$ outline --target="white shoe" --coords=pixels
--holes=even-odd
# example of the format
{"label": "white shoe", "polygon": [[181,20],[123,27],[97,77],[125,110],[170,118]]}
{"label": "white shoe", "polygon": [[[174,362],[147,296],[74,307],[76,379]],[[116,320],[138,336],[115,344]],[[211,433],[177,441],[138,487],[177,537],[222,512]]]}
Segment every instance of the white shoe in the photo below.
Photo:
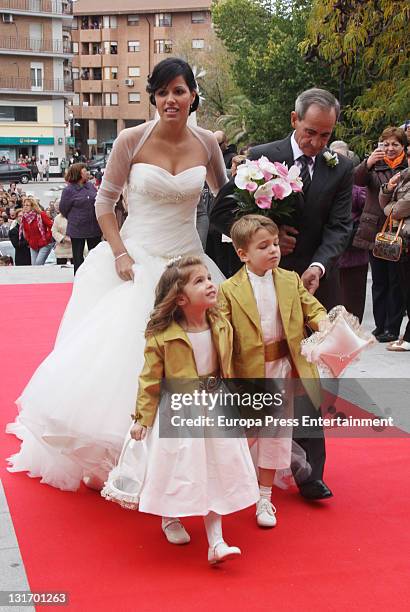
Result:
{"label": "white shoe", "polygon": [[190,543],[190,536],[178,518],[162,522],[162,529],[168,541],[172,544],[180,545]]}
{"label": "white shoe", "polygon": [[222,562],[230,559],[234,559],[241,555],[241,551],[238,547],[234,546],[229,546],[223,541],[210,548],[209,546],[208,555],[208,561],[210,564],[214,564]]}
{"label": "white shoe", "polygon": [[261,527],[270,528],[274,527],[277,523],[276,515],[276,509],[272,503],[268,499],[264,498],[260,498],[256,506],[256,516],[257,524]]}

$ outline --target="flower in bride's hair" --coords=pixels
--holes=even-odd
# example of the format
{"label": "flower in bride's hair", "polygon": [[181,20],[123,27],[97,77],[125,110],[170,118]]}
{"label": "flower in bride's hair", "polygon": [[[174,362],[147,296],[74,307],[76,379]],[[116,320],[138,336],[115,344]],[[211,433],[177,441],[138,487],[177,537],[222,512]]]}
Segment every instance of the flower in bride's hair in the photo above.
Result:
{"label": "flower in bride's hair", "polygon": [[[264,178],[263,172],[260,169],[257,163],[246,160],[245,163],[238,166],[236,175],[235,176],[235,185],[240,189],[245,189],[249,191],[255,191],[254,185],[256,181]],[[249,186],[250,188],[246,187]]]}
{"label": "flower in bride's hair", "polygon": [[172,258],[167,262],[166,267],[167,268],[169,268],[173,266],[177,263],[182,259],[182,256],[177,256]]}

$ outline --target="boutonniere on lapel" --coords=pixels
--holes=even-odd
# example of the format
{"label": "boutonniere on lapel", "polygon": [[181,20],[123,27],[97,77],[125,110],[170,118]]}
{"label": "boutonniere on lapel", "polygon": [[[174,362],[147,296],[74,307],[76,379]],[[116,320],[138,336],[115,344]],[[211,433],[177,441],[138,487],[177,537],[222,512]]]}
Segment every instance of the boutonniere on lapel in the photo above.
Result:
{"label": "boutonniere on lapel", "polygon": [[326,151],[322,154],[328,167],[333,168],[337,166],[339,162],[339,159],[337,153],[333,153],[330,151]]}

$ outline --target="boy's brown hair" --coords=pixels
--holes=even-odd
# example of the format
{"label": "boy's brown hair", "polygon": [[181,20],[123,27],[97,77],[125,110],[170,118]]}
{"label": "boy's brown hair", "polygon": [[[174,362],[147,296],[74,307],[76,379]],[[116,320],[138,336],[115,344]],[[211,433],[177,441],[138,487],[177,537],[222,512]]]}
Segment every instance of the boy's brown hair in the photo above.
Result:
{"label": "boy's brown hair", "polygon": [[246,250],[255,233],[260,229],[265,229],[270,233],[276,237],[279,233],[278,226],[268,217],[256,214],[250,214],[243,216],[234,223],[231,229],[230,234],[234,246],[236,250],[241,249]]}

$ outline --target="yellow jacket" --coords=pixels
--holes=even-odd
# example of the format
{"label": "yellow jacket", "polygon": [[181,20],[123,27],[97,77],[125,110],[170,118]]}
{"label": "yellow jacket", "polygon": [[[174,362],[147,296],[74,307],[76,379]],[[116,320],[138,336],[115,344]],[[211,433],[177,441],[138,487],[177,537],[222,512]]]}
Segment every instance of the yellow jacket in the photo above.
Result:
{"label": "yellow jacket", "polygon": [[[158,406],[162,379],[195,379],[199,378],[192,346],[186,333],[178,323],[174,322],[163,331],[151,336],[147,340],[144,353],[145,361],[139,380],[135,417],[141,425],[149,427],[153,424]],[[209,321],[214,345],[218,356],[220,375],[225,378],[232,378],[232,350],[233,334],[231,325],[226,319],[210,317]]]}
{"label": "yellow jacket", "polygon": [[[235,378],[265,378],[265,358],[264,345],[259,313],[250,281],[244,265],[235,275],[221,284],[219,290],[219,304],[221,312],[232,324],[234,336],[233,341],[233,365]],[[318,407],[321,402],[320,387],[317,380],[318,374],[316,366],[307,362],[300,352],[300,343],[306,337],[305,324],[317,332],[319,321],[326,316],[326,311],[319,301],[307,291],[297,273],[278,268],[273,270],[273,277],[282,323],[292,362],[308,393],[314,404]]]}

